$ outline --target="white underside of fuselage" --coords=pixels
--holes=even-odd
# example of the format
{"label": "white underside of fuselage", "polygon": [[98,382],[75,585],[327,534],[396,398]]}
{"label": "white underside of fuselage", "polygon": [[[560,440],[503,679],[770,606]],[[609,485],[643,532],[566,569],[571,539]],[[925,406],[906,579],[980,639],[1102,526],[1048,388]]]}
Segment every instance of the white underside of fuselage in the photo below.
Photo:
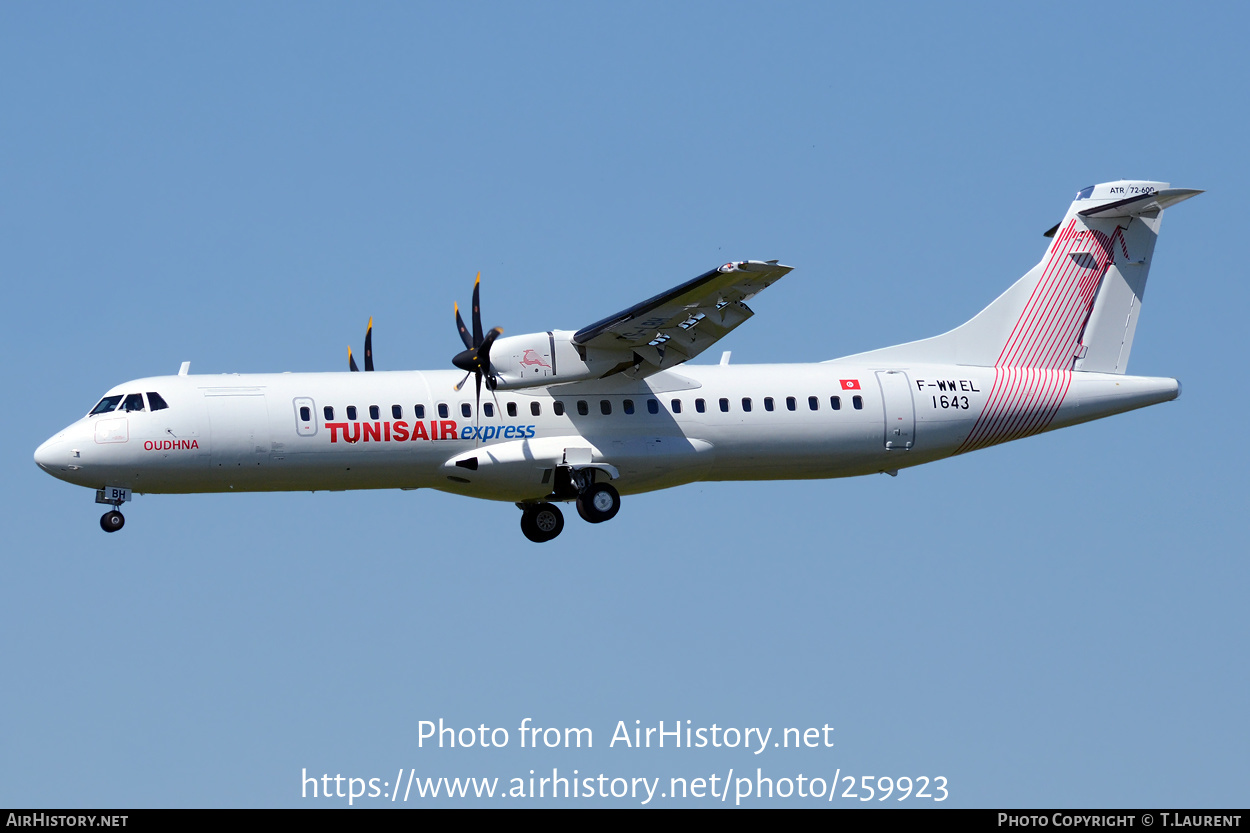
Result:
{"label": "white underside of fuselage", "polygon": [[1052,370],[943,366],[880,367],[838,361],[803,365],[686,366],[634,382],[625,377],[494,394],[484,390],[482,402],[494,405],[493,416],[477,412],[471,383],[457,393],[455,371],[184,376],[153,377],[116,386],[111,393],[159,391],[170,407],[154,412],[108,413],[82,418],[42,445],[35,456],[41,467],[60,479],[91,488],[122,487],[141,493],[431,488],[481,498],[511,501],[539,501],[551,493],[552,471],[567,460],[594,466],[624,495],[704,480],[766,480],[832,478],[893,471],[958,453],[1176,398],[1180,389],[1176,380]]}

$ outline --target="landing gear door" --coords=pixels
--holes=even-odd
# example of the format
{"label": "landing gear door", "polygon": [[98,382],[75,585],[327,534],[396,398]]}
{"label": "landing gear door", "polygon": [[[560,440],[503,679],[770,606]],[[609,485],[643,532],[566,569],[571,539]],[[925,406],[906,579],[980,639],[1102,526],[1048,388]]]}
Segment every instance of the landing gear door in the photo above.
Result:
{"label": "landing gear door", "polygon": [[910,381],[906,373],[899,371],[877,371],[877,376],[883,399],[885,432],[884,443],[887,450],[909,450],[914,446],[915,414]]}

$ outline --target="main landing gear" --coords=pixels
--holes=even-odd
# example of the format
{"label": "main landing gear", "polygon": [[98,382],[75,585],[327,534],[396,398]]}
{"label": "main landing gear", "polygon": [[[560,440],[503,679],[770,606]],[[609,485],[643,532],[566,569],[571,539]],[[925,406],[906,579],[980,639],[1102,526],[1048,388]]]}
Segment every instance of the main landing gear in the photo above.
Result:
{"label": "main landing gear", "polygon": [[614,518],[620,508],[620,496],[616,489],[608,483],[591,484],[591,486],[579,494],[576,501],[577,510],[580,516],[589,523],[600,523]]}
{"label": "main landing gear", "polygon": [[[596,483],[590,482],[578,492],[575,497],[578,514],[587,522],[600,523],[612,519],[619,511],[621,502],[619,494],[610,483]],[[558,536],[564,527],[563,514],[557,505],[548,502],[533,504],[522,504],[521,530],[528,540],[538,543],[549,541]]]}
{"label": "main landing gear", "polygon": [[553,504],[547,502],[524,506],[521,521],[521,529],[526,538],[533,542],[540,543],[553,539],[560,534],[564,526],[563,514],[559,508]]}

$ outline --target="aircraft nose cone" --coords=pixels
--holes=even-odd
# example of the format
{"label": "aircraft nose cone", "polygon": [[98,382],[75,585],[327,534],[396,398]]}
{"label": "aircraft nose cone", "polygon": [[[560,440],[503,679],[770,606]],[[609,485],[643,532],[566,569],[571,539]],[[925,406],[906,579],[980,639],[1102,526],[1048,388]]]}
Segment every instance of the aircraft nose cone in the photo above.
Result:
{"label": "aircraft nose cone", "polygon": [[47,471],[54,467],[55,453],[56,448],[59,444],[55,438],[46,441],[37,448],[34,454],[34,462],[41,468]]}
{"label": "aircraft nose cone", "polygon": [[34,461],[43,470],[54,476],[60,477],[72,464],[71,460],[70,439],[63,432],[41,444],[34,453]]}
{"label": "aircraft nose cone", "polygon": [[35,449],[35,465],[40,468],[46,470],[49,465],[53,464],[53,440],[46,440],[46,442]]}

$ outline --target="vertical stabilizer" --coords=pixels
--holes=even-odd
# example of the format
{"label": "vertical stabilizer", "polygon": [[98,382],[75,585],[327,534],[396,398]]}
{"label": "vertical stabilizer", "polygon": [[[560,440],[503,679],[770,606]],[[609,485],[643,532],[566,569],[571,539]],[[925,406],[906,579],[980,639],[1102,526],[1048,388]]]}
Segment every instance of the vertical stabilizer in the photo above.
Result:
{"label": "vertical stabilizer", "polygon": [[1163,209],[1202,192],[1170,188],[1166,182],[1121,181],[1091,186],[1080,191],[1061,222],[1053,229],[1053,239],[1042,261],[974,318],[944,335],[854,356],[856,360],[1115,372],[1125,372]]}

